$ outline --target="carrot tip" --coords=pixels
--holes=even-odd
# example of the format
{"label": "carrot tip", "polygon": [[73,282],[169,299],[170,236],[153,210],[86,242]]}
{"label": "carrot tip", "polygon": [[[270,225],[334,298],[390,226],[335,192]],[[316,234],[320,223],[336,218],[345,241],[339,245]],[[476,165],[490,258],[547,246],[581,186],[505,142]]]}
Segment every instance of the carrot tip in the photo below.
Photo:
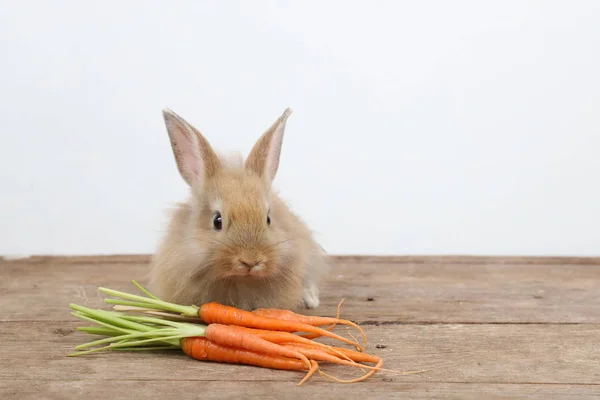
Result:
{"label": "carrot tip", "polygon": [[299,382],[297,386],[299,387],[300,386],[304,383],[311,377],[312,377],[317,370],[319,370],[319,366],[317,362],[313,360],[310,360],[310,364],[311,366],[308,372],[304,378]]}
{"label": "carrot tip", "polygon": [[339,383],[355,383],[360,382],[365,380],[376,373],[381,367],[384,361],[380,360],[376,367],[368,372],[362,376],[354,379],[346,380],[339,379],[320,370],[319,371],[320,375],[327,377]]}

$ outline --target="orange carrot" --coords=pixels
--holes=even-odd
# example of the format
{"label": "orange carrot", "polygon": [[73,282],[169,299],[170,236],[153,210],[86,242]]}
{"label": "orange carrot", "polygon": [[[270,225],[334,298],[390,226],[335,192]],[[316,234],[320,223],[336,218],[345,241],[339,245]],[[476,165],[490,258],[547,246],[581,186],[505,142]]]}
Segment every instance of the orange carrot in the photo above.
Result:
{"label": "orange carrot", "polygon": [[198,311],[198,315],[202,320],[208,324],[214,324],[233,325],[259,329],[290,332],[302,332],[315,333],[353,345],[362,350],[362,347],[355,342],[326,330],[310,325],[294,321],[286,321],[274,318],[256,315],[251,312],[213,302],[202,304]]}
{"label": "orange carrot", "polygon": [[252,328],[291,332],[302,332],[311,333],[342,341],[342,342],[356,346],[360,351],[362,348],[359,344],[341,336],[315,326],[294,321],[283,321],[275,318],[271,318],[253,314],[252,312],[221,304],[214,302],[205,303],[200,306],[184,306],[160,300],[154,296],[148,297],[143,297],[100,287],[99,290],[113,296],[119,297],[129,300],[127,301],[110,299],[105,299],[105,302],[112,304],[150,308],[161,311],[168,311],[175,312],[186,317],[198,317],[207,324],[218,323],[218,324],[242,326]]}
{"label": "orange carrot", "polygon": [[380,357],[375,367],[366,366],[362,364],[355,363],[340,359],[334,356],[329,355],[324,352],[317,349],[312,349],[296,344],[287,344],[284,346],[296,349],[300,352],[313,360],[325,361],[362,368],[371,370],[362,376],[354,379],[344,380],[334,377],[321,371],[319,371],[321,375],[325,376],[340,383],[353,383],[362,381],[367,379],[378,371],[382,370],[383,361]]}
{"label": "orange carrot", "polygon": [[[299,336],[301,336],[308,339],[315,339],[320,337],[322,335],[311,333],[313,334],[304,334]],[[340,310],[341,306],[345,299],[342,299],[338,304],[336,314],[336,320],[340,320]],[[338,324],[336,323],[335,323],[326,328],[327,331],[331,331]]]}
{"label": "orange carrot", "polygon": [[[163,301],[149,294],[148,298],[102,288],[101,291],[127,300],[114,300],[106,302],[124,306],[170,312],[180,316],[197,318],[207,324],[185,323],[164,319],[141,316],[131,316],[120,313],[89,309],[74,305],[70,307],[77,311],[73,315],[89,321],[96,321],[107,332],[111,333],[108,338],[98,340],[79,346],[78,350],[103,345],[102,347],[77,352],[73,356],[105,350],[138,350],[168,348],[180,348],[189,356],[195,359],[261,366],[266,368],[309,371],[298,385],[303,383],[318,371],[325,376],[330,376],[320,371],[317,361],[321,361],[370,370],[363,377],[345,381],[330,377],[339,382],[356,382],[364,380],[378,371],[388,371],[381,368],[384,362],[379,357],[330,346],[307,339],[296,333],[306,333],[329,337],[357,347],[359,351],[363,350],[360,344],[311,324],[334,324],[346,322],[339,318],[339,305],[337,318],[309,317],[283,310],[276,310],[284,316],[283,320],[212,302],[197,306],[184,306]],[[372,366],[361,364],[361,362],[377,364]],[[348,321],[363,333],[360,327]]]}
{"label": "orange carrot", "polygon": [[[363,381],[371,376],[376,372],[379,371],[402,375],[410,375],[423,373],[429,370],[401,371],[393,370],[381,368],[384,362],[380,357],[337,347],[331,347],[328,349],[315,348],[303,343],[288,343],[283,346],[297,349],[312,360],[325,361],[362,368],[371,370],[364,375],[355,379],[343,380],[332,376],[319,369],[320,374],[340,383],[351,383]],[[362,364],[348,364],[345,360],[334,360],[330,357],[338,355],[334,353],[327,356],[323,355],[321,351],[334,351],[347,354],[354,362],[366,362],[376,364],[374,367],[366,366]]]}
{"label": "orange carrot", "polygon": [[379,362],[380,358],[376,356],[362,352],[358,352],[343,348],[336,347],[332,347],[332,349],[345,355],[355,362],[364,362],[377,364]]}
{"label": "orange carrot", "polygon": [[[361,364],[357,363],[353,361],[348,361],[328,353],[319,348],[310,346],[302,345],[295,343],[287,343],[282,345],[288,348],[297,350],[300,353],[311,359],[318,361],[324,361],[344,365],[367,369],[373,370],[377,371],[381,369],[381,365],[374,367]],[[381,358],[377,358],[377,365],[381,362]]]}
{"label": "orange carrot", "polygon": [[[310,316],[298,314],[288,310],[269,308],[254,309],[252,313],[258,316],[268,317],[284,321],[288,321],[300,323],[317,327],[317,326],[332,325],[328,330],[333,328],[337,324],[347,325],[356,328],[363,336],[365,346],[366,346],[367,340],[365,333],[357,324],[345,319],[326,317]],[[304,337],[311,339],[318,337],[315,332],[314,334],[304,335]],[[339,305],[338,307],[338,314],[339,312]]]}
{"label": "orange carrot", "polygon": [[339,383],[354,383],[363,381],[367,379],[371,376],[376,373],[379,368],[383,365],[383,360],[379,360],[381,361],[370,371],[369,371],[364,375],[360,377],[354,379],[344,380],[337,378],[321,371],[319,371],[322,376],[325,376]]}
{"label": "orange carrot", "polygon": [[[310,355],[306,351],[305,355],[308,357],[316,356],[313,358],[320,361],[330,361],[338,364],[337,360],[330,359],[328,355],[326,360],[324,355],[318,355],[313,351],[318,351],[318,352],[323,351],[327,353],[331,356],[339,357],[339,354],[345,354],[352,361],[359,363],[363,362],[377,364],[381,363],[381,358],[374,355],[367,354],[362,352],[357,352],[347,349],[337,347],[327,346],[330,348],[324,348],[312,346],[313,345],[302,343],[283,343],[284,346],[298,348],[305,348],[312,351]],[[369,369],[403,375],[419,373],[425,372],[425,370],[415,371],[400,371],[381,368],[382,364],[374,367],[366,366],[359,364],[358,366],[362,368]],[[346,363],[342,363],[345,365],[350,365]]]}
{"label": "orange carrot", "polygon": [[[358,352],[348,349],[338,347],[330,346],[326,346],[323,348],[319,346],[322,350],[332,355],[337,356],[343,355],[348,360],[356,362],[363,362],[377,364],[381,358],[376,356],[362,352]],[[305,346],[310,348],[319,342],[310,341],[310,343],[291,342],[285,343],[286,342],[280,343],[285,345],[293,343],[298,346]]]}
{"label": "orange carrot", "polygon": [[250,351],[245,349],[228,347],[211,341],[204,337],[189,337],[181,339],[181,346],[183,353],[196,360],[251,365],[266,368],[282,370],[301,371],[310,371],[298,385],[299,386],[312,376],[318,370],[318,365],[315,361],[311,361],[308,369],[304,362],[295,358],[284,357]]}
{"label": "orange carrot", "polygon": [[331,346],[319,342],[313,341],[292,333],[279,331],[273,331],[235,326],[229,326],[232,328],[238,329],[242,331],[259,337],[270,342],[279,344],[286,343],[293,343],[304,344],[311,347],[319,347],[331,354],[338,356],[352,362],[350,357]]}
{"label": "orange carrot", "polygon": [[234,348],[239,348],[260,353],[270,354],[302,360],[310,370],[311,365],[308,359],[300,352],[293,349],[287,348],[271,342],[242,330],[236,329],[238,327],[219,324],[215,323],[207,326],[205,330],[205,337],[210,341],[223,346]]}

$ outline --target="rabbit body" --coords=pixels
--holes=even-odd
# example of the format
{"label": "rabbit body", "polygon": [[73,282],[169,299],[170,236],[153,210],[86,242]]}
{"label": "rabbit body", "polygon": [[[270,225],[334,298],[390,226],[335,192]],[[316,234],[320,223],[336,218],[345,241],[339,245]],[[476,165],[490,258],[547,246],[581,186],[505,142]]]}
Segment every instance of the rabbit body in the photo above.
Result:
{"label": "rabbit body", "polygon": [[182,177],[188,183],[191,192],[188,200],[177,205],[168,224],[167,232],[151,262],[150,271],[150,286],[163,300],[188,305],[213,301],[247,310],[259,308],[315,308],[319,306],[319,282],[329,270],[326,253],[314,240],[311,232],[303,221],[293,213],[271,186],[278,167],[285,124],[291,111],[287,109],[283,114],[259,139],[246,160],[219,158],[199,131],[169,109],[163,112],[177,166]]}

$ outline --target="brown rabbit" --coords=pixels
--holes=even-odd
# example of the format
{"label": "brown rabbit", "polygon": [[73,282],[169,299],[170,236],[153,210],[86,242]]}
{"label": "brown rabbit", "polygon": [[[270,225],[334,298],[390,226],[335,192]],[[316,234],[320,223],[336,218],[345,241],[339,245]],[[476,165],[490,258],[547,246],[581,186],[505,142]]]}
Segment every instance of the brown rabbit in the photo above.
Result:
{"label": "brown rabbit", "polygon": [[150,274],[150,287],[164,300],[187,305],[213,301],[247,310],[268,307],[291,309],[296,307],[315,308],[319,305],[319,281],[329,270],[326,253],[314,240],[309,229],[286,205],[273,190],[272,182],[277,172],[286,122],[292,110],[286,109],[279,119],[260,137],[246,160],[228,160],[218,157],[202,134],[183,119],[170,110],[162,110],[179,173],[192,190],[188,201],[177,206],[165,236],[152,260]]}

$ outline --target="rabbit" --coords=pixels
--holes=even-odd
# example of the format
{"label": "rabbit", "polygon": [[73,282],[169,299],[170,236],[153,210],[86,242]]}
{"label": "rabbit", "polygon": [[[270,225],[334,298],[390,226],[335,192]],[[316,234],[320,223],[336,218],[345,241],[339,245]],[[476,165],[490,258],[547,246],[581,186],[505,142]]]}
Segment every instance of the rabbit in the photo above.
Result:
{"label": "rabbit", "polygon": [[189,199],[176,205],[164,236],[151,260],[148,286],[163,300],[180,304],[199,306],[208,302],[215,302],[249,311],[259,308],[277,308],[290,310],[295,308],[314,309],[320,305],[319,284],[330,269],[325,250],[317,243],[308,227],[281,199],[272,184],[278,169],[286,122],[292,111],[289,107],[260,137],[244,162],[241,156],[230,158],[217,155],[205,137],[194,127],[170,109],[163,109],[163,116],[178,171],[190,190]]}

